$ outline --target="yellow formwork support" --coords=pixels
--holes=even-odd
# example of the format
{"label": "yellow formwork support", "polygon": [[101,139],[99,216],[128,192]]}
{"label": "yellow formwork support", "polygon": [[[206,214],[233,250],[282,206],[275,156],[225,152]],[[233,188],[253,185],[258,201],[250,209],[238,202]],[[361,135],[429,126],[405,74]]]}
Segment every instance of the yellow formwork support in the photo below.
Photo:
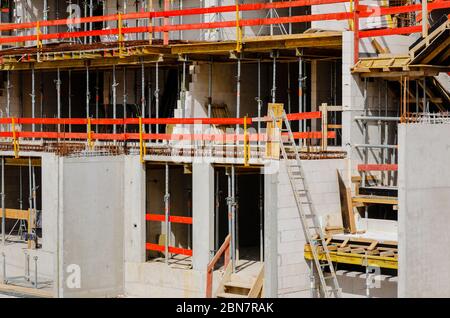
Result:
{"label": "yellow formwork support", "polygon": [[122,14],[120,13],[118,13],[118,27],[119,35],[118,33],[119,51],[119,56],[121,59],[124,55],[124,51],[123,53],[124,47],[124,37],[122,31],[123,26],[122,19]]}
{"label": "yellow formwork support", "polygon": [[248,135],[247,118],[249,117],[245,116],[244,123],[244,163],[245,167],[249,167],[250,153],[250,148]]}
{"label": "yellow formwork support", "polygon": [[143,163],[145,162],[144,158],[146,154],[146,147],[144,143],[144,137],[143,139],[144,129],[142,121],[142,117],[140,117],[139,120],[139,133],[140,151],[140,159],[141,163]]}
{"label": "yellow formwork support", "polygon": [[239,0],[235,0],[236,8],[236,52],[240,53],[242,50],[242,28],[240,25],[240,15],[239,4]]}
{"label": "yellow formwork support", "polygon": [[[370,255],[351,253],[345,253],[339,252],[331,251],[329,252],[332,262],[346,264],[365,266],[374,266],[382,268],[394,269],[398,269],[398,262],[397,258],[393,257],[378,256],[374,255]],[[312,256],[311,246],[305,246],[304,255],[305,259],[309,260],[313,260],[313,254]],[[326,261],[326,255],[323,253],[319,253],[319,260]]]}
{"label": "yellow formwork support", "polygon": [[14,155],[15,159],[18,159],[20,157],[19,154],[19,142],[17,138],[17,136],[15,124],[15,118],[12,118],[12,127],[13,139],[13,143]]}
{"label": "yellow formwork support", "polygon": [[40,29],[40,22],[38,21],[36,25],[36,39],[37,43],[36,45],[38,49],[42,49],[43,45],[42,46],[42,42],[40,38],[41,34]]}
{"label": "yellow formwork support", "polygon": [[91,118],[88,118],[87,129],[88,145],[88,146],[91,150],[93,147],[93,141],[92,136],[93,132],[92,131]]}
{"label": "yellow formwork support", "polygon": [[283,124],[282,121],[282,116],[284,108],[284,104],[276,103],[269,103],[268,108],[268,115],[273,114],[276,118],[276,124],[272,121],[267,122],[267,128],[266,132],[267,136],[266,149],[266,158],[271,159],[280,159],[280,141],[281,135],[279,134]]}

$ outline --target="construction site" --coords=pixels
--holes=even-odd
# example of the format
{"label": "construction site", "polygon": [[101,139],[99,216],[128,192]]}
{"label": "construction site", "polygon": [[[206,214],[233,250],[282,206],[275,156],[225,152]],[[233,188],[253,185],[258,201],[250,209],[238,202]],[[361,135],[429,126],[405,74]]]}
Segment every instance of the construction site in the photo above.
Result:
{"label": "construction site", "polygon": [[450,113],[450,0],[248,0],[77,0],[0,0],[0,183],[1,195],[0,294],[44,298],[352,298],[450,297],[450,213]]}

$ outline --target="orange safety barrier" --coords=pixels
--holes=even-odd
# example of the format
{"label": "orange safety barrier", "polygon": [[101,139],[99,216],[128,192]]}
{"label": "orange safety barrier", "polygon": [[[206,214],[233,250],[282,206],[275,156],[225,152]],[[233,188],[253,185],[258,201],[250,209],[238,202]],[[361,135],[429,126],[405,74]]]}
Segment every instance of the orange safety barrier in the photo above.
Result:
{"label": "orange safety barrier", "polygon": [[357,166],[358,171],[362,172],[365,171],[398,171],[398,164],[361,164]]}
{"label": "orange safety barrier", "polygon": [[[192,225],[193,223],[193,218],[189,217],[173,216],[169,215],[169,222],[172,223]],[[174,254],[178,254],[188,256],[192,256],[194,252],[190,249],[181,248],[170,246],[168,248],[168,252]],[[161,222],[166,222],[165,215],[161,214],[146,214],[146,221]],[[165,246],[160,245],[152,243],[146,243],[146,249],[153,251],[165,252]]]}
{"label": "orange safety barrier", "polygon": [[[36,35],[16,36],[0,38],[0,44],[30,41],[89,37],[107,35],[121,35],[135,33],[147,33],[164,32],[166,45],[168,41],[167,36],[169,32],[184,30],[196,30],[240,27],[317,21],[338,20],[347,20],[352,19],[355,32],[355,53],[359,53],[359,39],[365,37],[415,33],[420,31],[420,26],[401,28],[359,31],[359,20],[370,17],[379,17],[387,15],[421,11],[421,4],[389,7],[385,8],[360,5],[358,0],[354,0],[354,12],[344,12],[273,18],[243,19],[236,21],[229,21],[205,23],[181,24],[172,24],[165,23],[160,26],[124,27],[120,24],[116,29],[40,34],[37,39]],[[70,20],[65,19],[1,25],[0,30],[11,30],[37,28],[48,26],[100,22],[139,19],[149,19],[191,15],[198,15],[236,11],[236,6],[224,6],[220,7],[199,8],[180,10],[170,10],[133,13],[91,17]],[[301,7],[315,5],[349,2],[342,0],[311,0],[307,1],[296,1],[238,5],[239,11],[252,11],[283,8]],[[450,8],[450,1],[437,1],[428,4],[428,12],[438,9]],[[358,54],[354,54],[356,59]]]}
{"label": "orange safety barrier", "polygon": [[[194,15],[215,14],[219,13],[236,12],[236,5],[231,5],[229,6],[224,6],[201,8],[194,8],[178,10],[171,10],[155,11],[121,14],[121,20],[151,19]],[[113,15],[86,17],[71,19],[47,20],[33,22],[0,24],[0,31],[26,29],[35,29],[39,23],[40,27],[50,26],[67,25],[101,22],[111,22],[118,21],[119,17],[119,14],[111,14]],[[239,11],[258,11],[272,9],[282,9],[307,6],[340,3],[348,2],[348,0],[303,0],[299,1],[264,3],[239,4]]]}
{"label": "orange safety barrier", "polygon": [[[169,253],[183,255],[188,256],[192,256],[193,254],[192,250],[188,249],[180,248],[169,246],[168,251],[169,249]],[[165,247],[157,244],[150,243],[146,243],[146,249],[149,250],[154,251],[165,252]]]}
{"label": "orange safety barrier", "polygon": [[[42,132],[22,131],[13,128],[13,131],[6,131],[0,132],[0,138],[12,138],[17,141],[19,138],[52,139],[59,139],[63,140],[78,139],[92,141],[97,140],[136,141],[140,140],[151,141],[197,141],[242,142],[246,140],[250,142],[265,141],[271,141],[266,134],[249,133],[245,134],[228,133],[218,134],[210,134],[206,133],[194,134],[136,133],[97,133],[88,128],[97,125],[114,125],[124,127],[128,125],[162,125],[166,124],[203,125],[242,125],[244,124],[251,125],[257,120],[253,118],[145,118],[134,118],[120,119],[102,118],[103,119],[68,118],[0,118],[0,124],[21,125],[80,125],[87,126],[87,132],[58,132],[46,131]],[[321,118],[321,112],[306,112],[304,113],[293,113],[287,115],[288,119],[293,121],[296,120],[317,119]],[[315,132],[293,132],[294,139],[320,139],[324,137],[321,131]],[[331,139],[336,138],[336,131],[329,131],[326,137]],[[271,121],[267,117],[265,118],[258,118],[259,121]],[[287,136],[287,133],[282,133],[283,137]]]}
{"label": "orange safety barrier", "polygon": [[230,251],[231,235],[229,234],[225,239],[224,243],[222,245],[212,259],[208,265],[206,275],[207,275],[206,280],[206,298],[211,298],[212,296],[213,273],[215,265],[219,261],[222,256],[224,256],[224,269],[226,269],[229,263],[230,259]]}
{"label": "orange safety barrier", "polygon": [[[193,224],[192,217],[171,216],[170,216],[169,217],[169,222],[173,223],[184,224]],[[165,222],[165,215],[161,214],[146,214],[146,220],[149,221]]]}

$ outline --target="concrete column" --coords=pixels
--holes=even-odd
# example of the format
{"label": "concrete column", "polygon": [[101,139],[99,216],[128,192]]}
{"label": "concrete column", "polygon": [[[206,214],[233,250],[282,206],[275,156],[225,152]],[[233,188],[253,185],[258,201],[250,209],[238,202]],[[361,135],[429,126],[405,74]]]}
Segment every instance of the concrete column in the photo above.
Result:
{"label": "concrete column", "polygon": [[146,224],[145,215],[146,204],[145,200],[146,196],[146,174],[144,165],[141,164],[139,156],[125,156],[124,163],[124,239],[124,252],[125,262],[132,262],[141,263],[145,262],[145,236]]}
{"label": "concrete column", "polygon": [[264,253],[265,257],[264,290],[265,297],[270,298],[276,298],[278,295],[278,226],[277,218],[278,204],[278,173],[273,171],[268,172],[271,169],[265,169],[264,182],[264,189],[265,193],[264,198]]}
{"label": "concrete column", "polygon": [[58,222],[57,224],[58,202],[58,171],[57,167],[59,158],[53,154],[42,154],[42,196],[42,213],[45,217],[42,220],[42,229],[43,233],[42,240],[42,248],[47,251],[56,252],[57,236],[57,230]]}
{"label": "concrete column", "polygon": [[210,251],[214,250],[214,170],[211,164],[205,163],[194,163],[192,169],[192,178],[193,223],[193,270],[206,270],[208,264],[210,260]]}

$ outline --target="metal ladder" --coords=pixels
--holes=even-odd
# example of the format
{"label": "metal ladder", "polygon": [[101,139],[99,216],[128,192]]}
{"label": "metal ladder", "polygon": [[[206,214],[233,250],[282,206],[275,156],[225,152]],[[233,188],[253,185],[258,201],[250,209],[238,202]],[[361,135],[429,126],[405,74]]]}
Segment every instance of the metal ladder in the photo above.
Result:
{"label": "metal ladder", "polygon": [[[282,120],[280,138],[280,146],[283,157],[285,161],[288,175],[293,192],[307,242],[311,247],[314,263],[320,280],[321,292],[322,296],[326,298],[333,297],[340,298],[342,295],[331,258],[327,246],[324,234],[317,217],[308,187],[300,158],[300,154],[293,135],[290,123],[284,110],[281,117],[275,118],[273,111],[271,115],[274,121],[274,126],[277,127],[277,121]],[[295,163],[291,162],[288,156],[288,153],[295,155]],[[287,133],[288,138],[282,137],[282,133]],[[317,250],[321,245],[322,251]]]}

